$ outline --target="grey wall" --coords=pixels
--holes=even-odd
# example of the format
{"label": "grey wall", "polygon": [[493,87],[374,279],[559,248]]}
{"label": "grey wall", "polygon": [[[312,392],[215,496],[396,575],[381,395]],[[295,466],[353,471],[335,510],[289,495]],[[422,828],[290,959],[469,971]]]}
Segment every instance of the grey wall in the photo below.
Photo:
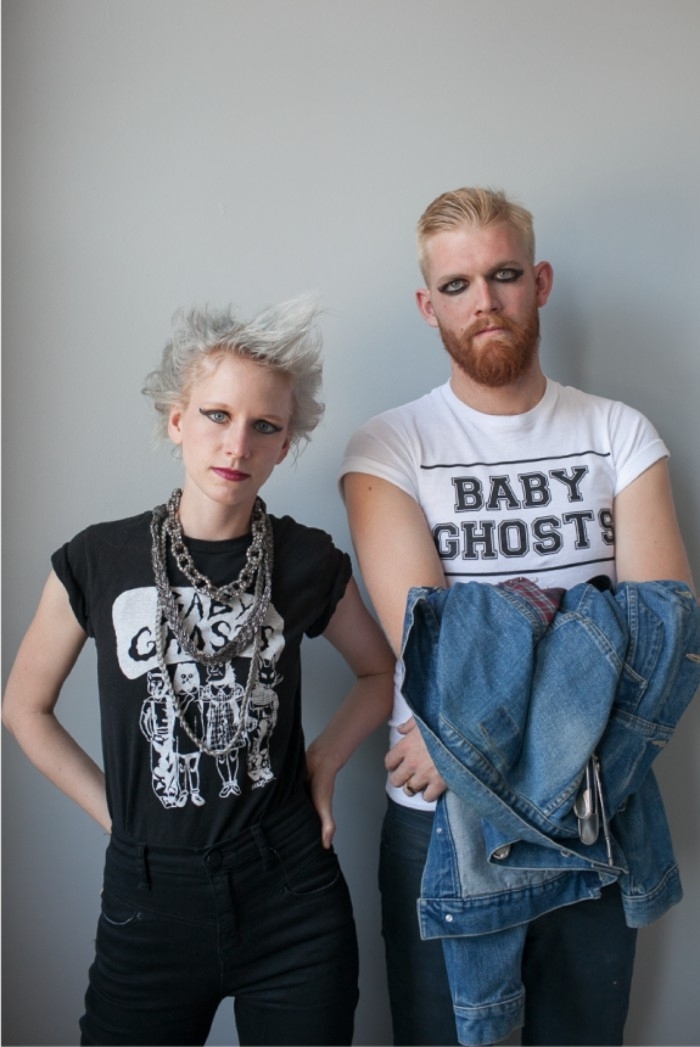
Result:
{"label": "grey wall", "polygon": [[[88,522],[134,513],[166,499],[179,474],[167,450],[151,451],[149,409],[138,390],[165,342],[174,309],[197,302],[235,303],[246,313],[306,289],[318,288],[325,306],[327,419],[296,466],[284,463],[266,490],[269,506],[326,527],[345,548],[350,540],[334,480],[346,437],[365,417],[441,383],[448,371],[442,349],[415,309],[414,222],[437,193],[468,182],[505,186],[536,213],[539,251],[555,268],[555,290],[543,315],[545,364],[552,377],[634,403],[651,417],[672,449],[672,472],[683,531],[700,582],[700,466],[697,413],[699,324],[696,286],[700,168],[698,41],[700,6],[695,0],[511,0],[497,4],[470,0],[7,0],[3,4],[4,655],[7,669],[38,598],[51,551]],[[3,784],[4,1043],[74,1044],[98,907],[104,837],[80,811],[51,789],[4,737]],[[684,902],[641,935],[628,1043],[698,1044],[697,944],[700,939],[700,771],[697,757],[700,708],[696,703],[658,765],[686,890]],[[377,839],[383,806],[382,737],[375,737],[343,772],[337,798],[338,845],[355,899],[362,947],[362,997],[357,1020],[357,1044],[387,1044],[389,1036],[375,877]],[[342,696],[348,673],[321,640],[306,650],[306,724],[313,734]],[[93,657],[84,655],[60,702],[64,721],[93,754],[99,754]],[[228,1004],[218,1014],[210,1043],[235,1043]]]}

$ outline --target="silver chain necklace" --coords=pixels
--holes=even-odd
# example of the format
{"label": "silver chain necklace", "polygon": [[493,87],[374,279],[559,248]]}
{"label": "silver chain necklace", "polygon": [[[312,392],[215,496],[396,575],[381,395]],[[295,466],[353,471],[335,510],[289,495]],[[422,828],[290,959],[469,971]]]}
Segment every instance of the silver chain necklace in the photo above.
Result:
{"label": "silver chain necklace", "polygon": [[217,587],[197,569],[186,545],[178,514],[182,493],[181,489],[175,489],[167,505],[156,508],[155,513],[165,510],[167,515],[164,529],[170,538],[172,553],[181,571],[198,591],[202,591],[218,602],[229,603],[232,596],[239,597],[248,590],[265,555],[269,526],[264,502],[258,497],[255,502],[251,520],[252,541],[246,553],[246,560],[238,578],[221,587]]}
{"label": "silver chain necklace", "polygon": [[[273,543],[272,530],[264,502],[257,497],[251,520],[252,538],[243,567],[237,578],[221,587],[215,585],[197,569],[185,544],[183,532],[177,515],[182,491],[176,488],[168,503],[154,508],[151,521],[152,563],[157,593],[155,631],[156,658],[166,689],[185,733],[201,752],[216,758],[224,757],[240,745],[246,728],[248,709],[254,687],[258,680],[259,658],[262,639],[262,628],[270,601],[273,558]],[[232,737],[224,747],[216,750],[196,735],[187,721],[179,699],[173,688],[165,657],[166,637],[169,626],[179,647],[198,663],[208,666],[221,664],[240,656],[253,640],[252,655],[239,719]],[[230,607],[247,592],[254,580],[253,601],[241,626],[229,642],[213,653],[201,649],[187,630],[167,576],[167,549],[168,537],[177,565],[197,593]]]}

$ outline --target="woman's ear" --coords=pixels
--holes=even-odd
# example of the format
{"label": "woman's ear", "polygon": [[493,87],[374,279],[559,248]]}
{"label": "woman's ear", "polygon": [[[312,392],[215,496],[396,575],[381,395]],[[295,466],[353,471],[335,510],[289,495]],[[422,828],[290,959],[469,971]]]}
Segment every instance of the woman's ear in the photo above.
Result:
{"label": "woman's ear", "polygon": [[283,444],[276,462],[276,464],[280,464],[286,458],[291,447],[292,441],[289,435],[285,440]]}
{"label": "woman's ear", "polygon": [[180,405],[171,407],[168,420],[168,436],[175,445],[180,445],[182,441],[182,421],[183,409]]}

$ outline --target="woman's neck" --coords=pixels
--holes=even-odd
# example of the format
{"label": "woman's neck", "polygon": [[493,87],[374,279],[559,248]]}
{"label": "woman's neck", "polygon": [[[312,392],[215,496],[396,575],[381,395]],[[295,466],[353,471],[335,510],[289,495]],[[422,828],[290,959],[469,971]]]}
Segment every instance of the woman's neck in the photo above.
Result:
{"label": "woman's neck", "polygon": [[220,541],[240,537],[250,533],[251,527],[251,518],[253,506],[246,503],[233,506],[221,505],[206,499],[189,496],[186,488],[182,495],[178,515],[185,537],[206,541]]}

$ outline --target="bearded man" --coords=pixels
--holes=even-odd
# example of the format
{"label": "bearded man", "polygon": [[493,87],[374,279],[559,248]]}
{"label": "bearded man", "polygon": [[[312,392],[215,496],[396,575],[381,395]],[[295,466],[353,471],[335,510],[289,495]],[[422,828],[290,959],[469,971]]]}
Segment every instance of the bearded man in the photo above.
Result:
{"label": "bearded man", "polygon": [[[351,437],[342,466],[342,487],[361,570],[379,618],[399,660],[388,766],[388,809],[383,829],[380,863],[382,915],[395,1044],[487,1043],[503,1037],[459,1040],[450,985],[440,939],[421,940],[416,910],[437,802],[446,789],[401,692],[401,643],[408,591],[413,587],[449,587],[458,582],[502,583],[519,577],[563,591],[602,575],[611,584],[662,579],[692,581],[671,495],[665,445],[647,419],[630,407],[564,386],[545,377],[539,359],[539,312],[550,296],[554,274],[548,261],[536,262],[532,214],[497,190],[464,188],[442,194],[427,207],[418,224],[419,258],[425,285],[415,293],[420,314],[439,333],[450,359],[450,380],[421,398],[372,418]],[[636,930],[628,924],[615,878],[593,873],[588,899],[559,907],[528,922],[520,972],[525,992],[484,1000],[485,1007],[519,1010],[523,1044],[621,1044],[632,975]],[[494,978],[498,981],[497,934],[489,939]],[[469,703],[469,680],[464,680],[464,702]]]}

